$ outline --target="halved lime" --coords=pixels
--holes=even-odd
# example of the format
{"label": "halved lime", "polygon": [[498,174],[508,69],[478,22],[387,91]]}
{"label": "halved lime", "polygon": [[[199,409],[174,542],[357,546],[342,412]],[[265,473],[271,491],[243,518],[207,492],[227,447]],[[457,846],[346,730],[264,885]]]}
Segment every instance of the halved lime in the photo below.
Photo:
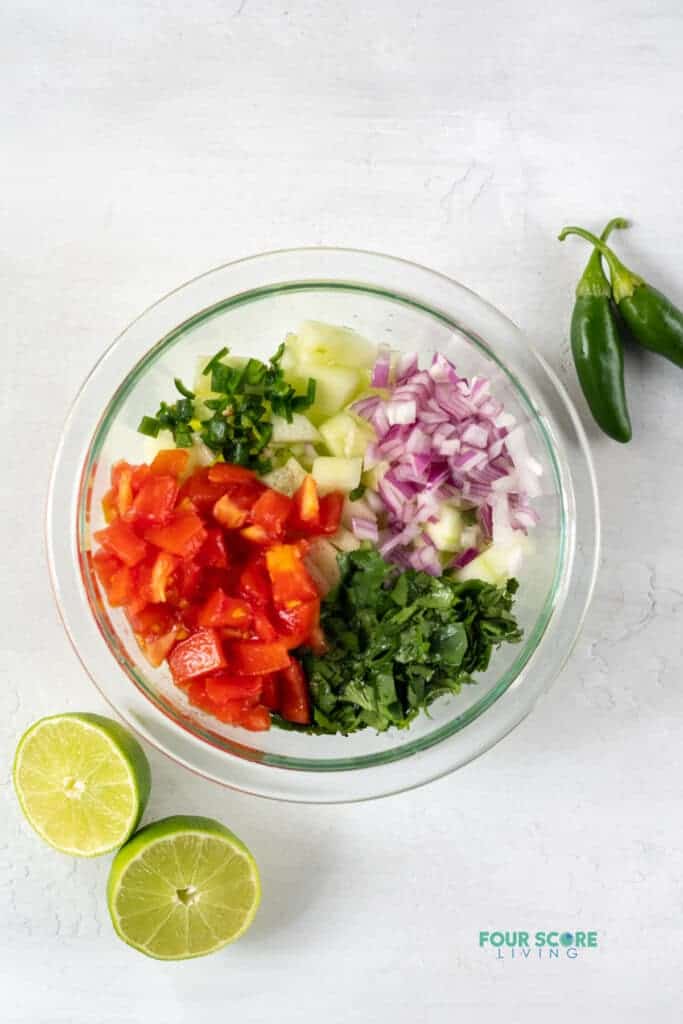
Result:
{"label": "halved lime", "polygon": [[151,778],[148,760],[139,743],[118,723],[106,717],[87,713],[72,713],[43,718],[32,725],[21,738],[16,751],[13,774],[15,789],[24,814],[37,833],[59,851],[78,856],[91,857],[111,851],[124,844],[138,824],[149,797]]}
{"label": "halved lime", "polygon": [[160,959],[173,960],[202,956],[217,950],[240,937],[251,924],[259,905],[261,892],[257,865],[250,851],[227,827],[212,819],[194,816],[172,816],[145,826],[117,853],[111,868],[107,891],[109,911],[115,930],[125,942],[149,956]]}

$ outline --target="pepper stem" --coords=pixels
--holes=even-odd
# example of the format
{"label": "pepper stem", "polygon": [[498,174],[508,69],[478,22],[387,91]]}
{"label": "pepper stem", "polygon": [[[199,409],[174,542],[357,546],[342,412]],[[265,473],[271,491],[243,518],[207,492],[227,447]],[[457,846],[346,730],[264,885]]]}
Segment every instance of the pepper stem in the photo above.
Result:
{"label": "pepper stem", "polygon": [[[605,259],[610,269],[612,293],[617,304],[626,298],[630,298],[638,287],[644,284],[644,280],[627,268],[607,245],[593,234],[585,229],[574,226],[566,226],[560,233],[558,237],[561,242],[570,234],[578,235],[592,244],[595,248]],[[625,226],[626,222],[620,225],[621,218],[615,218],[615,222],[609,222],[616,227]]]}
{"label": "pepper stem", "polygon": [[[576,287],[576,297],[610,297],[612,289],[610,283],[605,274],[602,265],[602,257],[600,252],[594,248],[583,273]],[[622,229],[628,227],[628,222],[623,218],[618,217],[612,219],[605,227],[600,237],[604,243],[615,228]]]}

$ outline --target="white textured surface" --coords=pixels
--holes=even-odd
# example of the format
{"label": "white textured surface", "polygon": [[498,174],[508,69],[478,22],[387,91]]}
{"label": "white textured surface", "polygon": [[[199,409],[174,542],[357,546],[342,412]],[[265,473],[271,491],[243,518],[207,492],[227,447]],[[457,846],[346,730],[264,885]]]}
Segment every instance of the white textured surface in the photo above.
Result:
{"label": "white textured surface", "polygon": [[[374,804],[324,809],[269,804],[220,790],[153,754],[152,817],[184,810],[222,817],[251,845],[263,869],[265,902],[251,933],[233,949],[203,961],[167,966],[140,957],[115,940],[106,916],[104,887],[109,861],[70,862],[41,845],[20,817],[9,783],[9,760],[18,735],[35,717],[58,710],[103,708],[63,635],[50,594],[40,541],[49,458],[68,405],[85,373],[113,336],[150,301],[201,270],[240,255],[298,243],[376,247],[447,271],[495,303],[524,327],[577,395],[566,347],[572,288],[587,254],[581,242],[555,243],[559,226],[572,220],[597,226],[614,214],[632,215],[638,224],[619,244],[640,269],[683,306],[682,12],[679,0],[578,0],[570,4],[445,0],[356,3],[250,0],[218,2],[7,0],[0,15],[0,138],[0,271],[3,366],[1,493],[6,547],[1,572],[3,809],[0,841],[0,991],[6,1024],[69,1024],[232,1019],[244,1024],[450,1021],[679,1021],[682,887],[681,504],[681,373],[652,356],[628,359],[635,441],[623,450],[591,433],[602,492],[605,543],[602,570],[589,622],[567,670],[530,718],[494,751],[462,772],[422,790]],[[477,949],[479,929],[597,928],[601,946],[576,960],[499,962]]]}

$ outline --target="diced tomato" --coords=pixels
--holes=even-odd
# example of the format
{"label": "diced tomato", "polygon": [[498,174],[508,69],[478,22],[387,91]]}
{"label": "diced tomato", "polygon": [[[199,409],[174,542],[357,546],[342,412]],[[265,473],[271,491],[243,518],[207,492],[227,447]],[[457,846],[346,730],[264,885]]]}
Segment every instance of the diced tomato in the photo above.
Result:
{"label": "diced tomato", "polygon": [[181,476],[186,470],[189,459],[189,453],[187,449],[171,449],[158,452],[151,464],[151,473],[160,475],[169,474],[175,477]]}
{"label": "diced tomato", "polygon": [[143,526],[148,526],[166,523],[172,515],[178,495],[179,490],[177,481],[174,476],[163,474],[156,475],[152,474],[143,484],[133,501],[126,518]]}
{"label": "diced tomato", "polygon": [[197,562],[202,566],[220,568],[227,568],[229,561],[224,536],[220,527],[207,527],[207,537],[197,556]]}
{"label": "diced tomato", "polygon": [[117,519],[104,529],[94,534],[94,539],[108,551],[114,554],[127,565],[134,566],[144,558],[148,550],[146,542],[138,537],[129,524]]}
{"label": "diced tomato", "polygon": [[193,506],[202,514],[207,514],[224,493],[226,489],[224,485],[213,483],[208,479],[208,468],[200,468],[185,481],[181,488],[179,496],[179,504],[187,500],[191,501]]}
{"label": "diced tomato", "polygon": [[154,638],[149,638],[140,643],[141,648],[147,659],[153,667],[159,667],[168,657],[176,641],[179,627],[173,626],[169,632],[158,637]]}
{"label": "diced tomato", "polygon": [[121,607],[127,605],[133,598],[135,594],[135,581],[134,570],[127,565],[123,565],[111,576],[107,590],[107,597],[109,602],[112,607]]}
{"label": "diced tomato", "polygon": [[208,469],[208,478],[210,482],[225,485],[240,484],[251,483],[257,481],[256,474],[251,470],[237,465],[226,463],[216,463]]}
{"label": "diced tomato", "polygon": [[143,563],[138,569],[138,584],[140,596],[150,603],[164,603],[167,599],[167,591],[172,576],[181,561],[178,557],[161,550],[150,563]]}
{"label": "diced tomato", "polygon": [[195,598],[200,588],[202,573],[202,567],[194,559],[185,559],[179,562],[173,577],[167,590],[167,600],[175,605],[186,604]]}
{"label": "diced tomato", "polygon": [[305,478],[293,498],[294,514],[297,523],[302,524],[306,527],[311,527],[317,524],[319,512],[319,499],[315,479],[309,474]]}
{"label": "diced tomato", "polygon": [[261,545],[266,545],[272,543],[272,538],[262,526],[258,525],[252,525],[240,530],[240,536],[249,542]]}
{"label": "diced tomato", "polygon": [[274,642],[249,641],[243,642],[237,641],[229,645],[229,656],[232,669],[239,675],[261,675],[277,671],[288,666],[290,659],[284,643]]}
{"label": "diced tomato", "polygon": [[241,510],[250,514],[255,504],[266,489],[260,482],[256,481],[254,483],[242,485],[232,485],[228,487],[227,493],[234,505]]}
{"label": "diced tomato", "polygon": [[279,679],[277,674],[271,674],[263,678],[261,697],[261,703],[270,710],[278,710],[280,699],[280,688]]}
{"label": "diced tomato", "polygon": [[295,659],[291,659],[290,665],[280,673],[281,686],[280,705],[280,712],[287,721],[299,724],[309,724],[311,720],[309,689],[301,664]]}
{"label": "diced tomato", "polygon": [[237,700],[249,704],[255,704],[259,702],[263,685],[262,676],[233,676],[228,673],[221,674],[208,676],[205,680],[205,688],[207,696],[216,704],[223,704],[229,701]]}
{"label": "diced tomato", "polygon": [[176,620],[172,609],[165,604],[148,604],[145,608],[136,612],[127,609],[127,616],[133,630],[137,635],[145,637],[152,636],[158,636],[169,631]]}
{"label": "diced tomato", "polygon": [[206,693],[204,680],[193,680],[187,687],[187,695],[190,703],[206,711],[213,713],[215,706]]}
{"label": "diced tomato", "polygon": [[292,500],[287,496],[269,488],[258,498],[251,511],[251,520],[253,524],[260,527],[272,538],[276,539],[282,536],[292,508]]}
{"label": "diced tomato", "polygon": [[102,509],[106,523],[109,524],[119,515],[118,508],[116,489],[112,488],[106,492],[102,499]]}
{"label": "diced tomato", "polygon": [[124,462],[120,462],[112,469],[112,482],[116,497],[116,506],[119,516],[123,516],[127,513],[131,506],[133,501],[133,489],[132,485],[133,475],[133,467]]}
{"label": "diced tomato", "polygon": [[216,588],[209,597],[199,612],[198,620],[199,626],[214,627],[229,627],[240,630],[246,630],[251,623],[252,615],[251,609],[248,603],[242,599],[229,597],[221,588]]}
{"label": "diced tomato", "polygon": [[318,596],[315,586],[301,558],[300,550],[294,545],[288,544],[275,544],[266,551],[266,564],[272,585],[273,599],[277,609],[285,608],[290,609],[304,602],[315,600]]}
{"label": "diced tomato", "polygon": [[249,561],[240,574],[237,591],[254,605],[264,607],[269,603],[271,594],[270,581],[261,557],[257,556]]}
{"label": "diced tomato", "polygon": [[218,704],[213,702],[210,711],[219,721],[232,725],[242,725],[242,720],[248,709],[248,705],[245,701],[238,699],[234,699]]}
{"label": "diced tomato", "polygon": [[267,731],[271,725],[271,720],[270,713],[267,708],[261,705],[252,707],[248,707],[243,713],[238,724],[250,731]]}
{"label": "diced tomato", "polygon": [[132,477],[131,479],[133,494],[136,495],[144,483],[148,478],[151,472],[151,467],[145,463],[132,467]]}
{"label": "diced tomato", "polygon": [[267,642],[273,642],[278,640],[278,634],[274,626],[263,610],[255,610],[253,613],[253,635],[255,639]]}
{"label": "diced tomato", "polygon": [[202,628],[175,646],[168,659],[169,666],[175,681],[181,683],[186,680],[209,673],[226,666],[226,661],[218,632],[214,629]]}
{"label": "diced tomato", "polygon": [[226,529],[237,529],[243,526],[247,522],[248,512],[238,507],[226,493],[213,505],[213,517]]}
{"label": "diced tomato", "polygon": [[146,540],[165,551],[183,558],[190,558],[197,554],[207,537],[207,533],[200,518],[193,512],[186,512],[176,511],[165,525],[152,527],[146,530],[144,535]]}
{"label": "diced tomato", "polygon": [[281,608],[278,612],[278,621],[281,626],[280,634],[288,649],[292,650],[304,644],[308,641],[312,631],[319,621],[320,604],[318,599],[312,601],[308,601],[291,608]]}
{"label": "diced tomato", "polygon": [[105,590],[108,590],[109,584],[112,577],[121,567],[122,563],[119,558],[103,549],[99,549],[92,557],[92,563],[100,583]]}
{"label": "diced tomato", "polygon": [[320,499],[320,505],[318,521],[318,529],[321,534],[328,535],[334,534],[339,529],[344,501],[344,495],[339,492],[333,492],[326,495]]}

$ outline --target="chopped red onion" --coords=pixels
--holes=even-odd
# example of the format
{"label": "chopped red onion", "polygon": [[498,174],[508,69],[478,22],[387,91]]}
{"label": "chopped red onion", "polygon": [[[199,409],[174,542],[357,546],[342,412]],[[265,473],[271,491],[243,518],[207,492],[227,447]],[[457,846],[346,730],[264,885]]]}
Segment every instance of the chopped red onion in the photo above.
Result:
{"label": "chopped red onion", "polygon": [[371,381],[372,387],[383,388],[388,388],[390,379],[390,365],[391,351],[389,346],[385,344],[380,344],[378,351],[378,358],[376,362],[372,374]]}
{"label": "chopped red onion", "polygon": [[351,523],[352,531],[359,540],[368,540],[376,544],[379,539],[379,531],[376,521],[356,516],[351,516]]}

